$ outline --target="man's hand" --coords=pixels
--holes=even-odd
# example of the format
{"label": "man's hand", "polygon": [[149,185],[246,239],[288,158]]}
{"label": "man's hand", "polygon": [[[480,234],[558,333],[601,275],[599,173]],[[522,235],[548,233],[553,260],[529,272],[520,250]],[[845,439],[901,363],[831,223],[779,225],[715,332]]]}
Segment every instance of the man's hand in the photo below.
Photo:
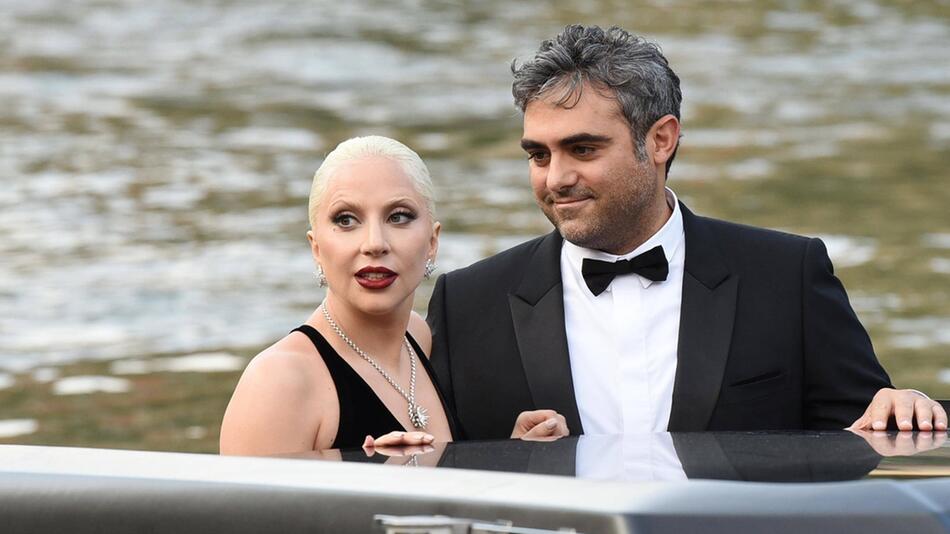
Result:
{"label": "man's hand", "polygon": [[919,392],[912,390],[897,390],[883,387],[874,397],[864,414],[853,423],[847,430],[886,430],[889,417],[894,416],[900,431],[908,431],[913,430],[913,420],[916,419],[918,429],[922,431],[947,431],[948,417],[946,412],[941,405]]}
{"label": "man's hand", "polygon": [[564,417],[553,410],[536,410],[520,412],[510,438],[532,441],[552,441],[568,435],[569,431]]}

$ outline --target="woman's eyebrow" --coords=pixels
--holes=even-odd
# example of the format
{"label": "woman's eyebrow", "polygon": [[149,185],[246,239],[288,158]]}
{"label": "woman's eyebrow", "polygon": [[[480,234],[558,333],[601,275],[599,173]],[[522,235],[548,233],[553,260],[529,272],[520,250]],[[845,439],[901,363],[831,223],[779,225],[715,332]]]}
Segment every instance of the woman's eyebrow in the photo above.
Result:
{"label": "woman's eyebrow", "polygon": [[392,200],[387,203],[387,206],[391,208],[393,207],[402,206],[416,207],[418,203],[413,198],[408,196],[399,197]]}
{"label": "woman's eyebrow", "polygon": [[356,210],[360,207],[359,203],[346,198],[338,198],[330,201],[327,205],[328,211],[332,211],[342,209],[352,209]]}

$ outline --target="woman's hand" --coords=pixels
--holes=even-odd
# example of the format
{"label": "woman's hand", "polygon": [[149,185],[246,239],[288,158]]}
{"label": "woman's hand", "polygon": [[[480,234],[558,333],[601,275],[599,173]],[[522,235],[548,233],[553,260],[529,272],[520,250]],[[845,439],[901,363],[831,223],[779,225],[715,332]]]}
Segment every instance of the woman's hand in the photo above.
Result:
{"label": "woman's hand", "polygon": [[434,449],[430,446],[434,440],[434,436],[424,432],[412,432],[394,431],[377,438],[367,435],[362,446],[368,457],[378,453],[388,456],[402,456],[429,452]]}
{"label": "woman's hand", "polygon": [[564,417],[553,410],[547,409],[521,412],[517,418],[510,438],[532,441],[552,441],[568,435],[569,431]]}

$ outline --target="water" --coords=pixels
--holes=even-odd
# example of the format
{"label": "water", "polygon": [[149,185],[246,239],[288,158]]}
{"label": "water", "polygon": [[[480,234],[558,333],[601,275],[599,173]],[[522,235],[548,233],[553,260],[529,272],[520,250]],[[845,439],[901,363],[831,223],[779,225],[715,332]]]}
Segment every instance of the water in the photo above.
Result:
{"label": "water", "polygon": [[[351,135],[374,133],[395,136],[421,151],[437,181],[439,216],[444,225],[439,270],[458,268],[550,228],[532,202],[519,147],[520,117],[511,104],[508,64],[572,21],[623,25],[659,42],[684,83],[684,136],[669,184],[698,212],[825,238],[838,270],[896,383],[950,397],[941,369],[950,368],[950,245],[948,169],[950,156],[950,2],[834,1],[830,2],[657,0],[652,2],[577,1],[555,9],[542,2],[481,2],[471,6],[442,1],[280,2],[137,0],[82,2],[0,0],[0,371],[12,381],[0,394],[20,395],[21,403],[0,403],[0,419],[33,420],[36,404],[72,373],[79,377],[115,374],[108,362],[140,361],[138,379],[158,380],[175,358],[209,353],[245,359],[302,321],[320,300],[304,235],[309,179],[328,149]],[[188,439],[215,439],[214,429],[177,422]],[[104,399],[98,409],[110,413],[123,401]],[[161,442],[132,437],[127,442],[139,447]],[[417,308],[424,311],[429,285],[418,295]],[[215,373],[197,364],[192,373]]]}

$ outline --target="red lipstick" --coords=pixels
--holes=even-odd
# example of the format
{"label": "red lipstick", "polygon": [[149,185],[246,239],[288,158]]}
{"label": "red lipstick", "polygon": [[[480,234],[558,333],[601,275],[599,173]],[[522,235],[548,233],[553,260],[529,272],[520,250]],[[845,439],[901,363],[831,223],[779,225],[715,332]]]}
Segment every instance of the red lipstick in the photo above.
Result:
{"label": "red lipstick", "polygon": [[376,267],[370,266],[359,270],[355,275],[357,282],[363,287],[369,289],[384,289],[393,283],[398,275],[394,272],[384,267]]}

